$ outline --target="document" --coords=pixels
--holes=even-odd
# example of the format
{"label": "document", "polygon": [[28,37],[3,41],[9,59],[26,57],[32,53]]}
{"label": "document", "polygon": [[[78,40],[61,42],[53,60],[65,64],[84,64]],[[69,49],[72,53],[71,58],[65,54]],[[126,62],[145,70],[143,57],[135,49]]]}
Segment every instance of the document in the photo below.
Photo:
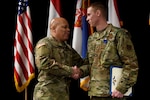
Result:
{"label": "document", "polygon": [[[121,77],[122,69],[122,67],[120,66],[111,66],[110,69],[110,95],[112,92],[116,87]],[[128,89],[128,91],[123,95],[126,96],[132,96],[132,87]]]}

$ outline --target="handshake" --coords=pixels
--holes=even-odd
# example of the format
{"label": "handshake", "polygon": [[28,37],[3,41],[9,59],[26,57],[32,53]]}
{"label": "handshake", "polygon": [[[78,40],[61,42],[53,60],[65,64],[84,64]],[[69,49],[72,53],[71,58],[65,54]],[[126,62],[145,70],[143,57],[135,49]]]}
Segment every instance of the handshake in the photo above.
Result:
{"label": "handshake", "polygon": [[71,76],[72,78],[76,80],[80,78],[82,74],[82,70],[76,66],[72,67],[73,72]]}

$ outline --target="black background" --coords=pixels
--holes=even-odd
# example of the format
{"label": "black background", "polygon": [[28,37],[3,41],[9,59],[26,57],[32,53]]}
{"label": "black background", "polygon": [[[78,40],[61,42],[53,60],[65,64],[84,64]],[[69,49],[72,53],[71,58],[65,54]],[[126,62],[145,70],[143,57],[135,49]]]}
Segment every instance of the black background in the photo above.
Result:
{"label": "black background", "polygon": [[[132,40],[135,46],[135,49],[138,57],[139,63],[139,67],[140,69],[137,83],[134,88],[134,92],[133,97],[130,98],[130,100],[135,100],[139,98],[143,98],[143,100],[150,96],[148,94],[149,89],[150,91],[148,82],[149,82],[149,74],[148,70],[149,64],[149,44],[149,39],[150,27],[148,23],[149,19],[149,15],[150,9],[148,1],[140,0],[118,0],[118,4],[120,16],[123,22],[123,27],[129,30],[132,36]],[[14,84],[13,69],[14,65],[13,64],[13,45],[15,34],[16,21],[17,11],[17,0],[11,0],[7,1],[5,0],[1,5],[1,13],[0,17],[1,29],[0,44],[1,42],[0,49],[0,68],[1,66],[0,75],[0,97],[6,100],[9,99],[20,100],[24,100],[25,96],[24,95],[24,91],[20,93],[17,92]],[[49,6],[49,0],[29,0],[29,4],[31,12],[32,23],[33,37],[33,44],[35,45],[36,42],[41,38],[46,36],[48,18]],[[68,42],[71,44],[72,38],[72,34],[76,4],[76,0],[61,0],[63,17],[64,17],[69,21],[71,32],[70,38]],[[30,83],[28,87],[28,100],[32,100],[32,94],[35,83],[36,83],[36,79],[33,79]],[[85,100],[85,95],[80,92],[76,91],[79,89],[77,89],[73,92],[78,92],[72,95],[72,97],[76,100]],[[100,1],[107,5],[107,0],[91,0],[91,2]],[[73,88],[77,86],[76,82],[72,83],[75,85]],[[83,97],[80,96],[84,95]]]}

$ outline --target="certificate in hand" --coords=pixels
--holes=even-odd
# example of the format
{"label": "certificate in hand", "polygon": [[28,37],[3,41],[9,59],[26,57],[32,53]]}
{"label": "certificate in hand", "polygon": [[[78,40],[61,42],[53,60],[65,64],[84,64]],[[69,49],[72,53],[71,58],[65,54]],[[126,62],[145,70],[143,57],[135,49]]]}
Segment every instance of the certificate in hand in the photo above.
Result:
{"label": "certificate in hand", "polygon": [[[122,68],[121,66],[111,66],[110,69],[110,94],[111,94],[113,90],[114,90],[120,79],[121,78]],[[130,88],[129,89],[124,95],[125,96],[131,96],[132,94],[132,87]]]}

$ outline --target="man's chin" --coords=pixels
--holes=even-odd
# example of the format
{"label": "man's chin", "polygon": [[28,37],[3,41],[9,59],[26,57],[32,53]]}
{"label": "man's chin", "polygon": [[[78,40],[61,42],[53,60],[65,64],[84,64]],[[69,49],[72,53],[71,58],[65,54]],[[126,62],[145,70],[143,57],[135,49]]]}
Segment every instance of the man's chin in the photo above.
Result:
{"label": "man's chin", "polygon": [[64,41],[66,41],[70,38],[65,38]]}

